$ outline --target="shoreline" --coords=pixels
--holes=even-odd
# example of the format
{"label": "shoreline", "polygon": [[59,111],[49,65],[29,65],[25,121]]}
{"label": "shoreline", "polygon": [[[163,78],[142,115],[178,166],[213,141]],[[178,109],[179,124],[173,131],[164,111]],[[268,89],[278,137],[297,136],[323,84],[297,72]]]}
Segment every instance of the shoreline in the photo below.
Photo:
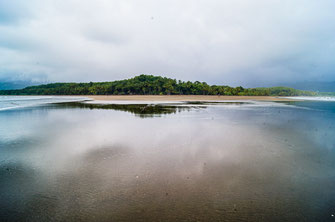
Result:
{"label": "shoreline", "polygon": [[203,95],[84,95],[88,98],[97,101],[228,101],[243,100],[266,101],[274,101],[278,102],[281,101],[285,102],[294,101],[301,101],[301,100],[286,98],[288,97],[264,96],[225,96]]}
{"label": "shoreline", "polygon": [[284,96],[237,96],[215,95],[0,95],[1,96],[11,97],[12,96],[19,96],[26,97],[24,96],[33,97],[80,97],[85,98],[96,101],[173,101],[177,102],[190,101],[238,101],[247,100],[258,101],[281,102],[279,101],[285,102],[304,101],[303,96],[299,97],[300,96],[293,96],[291,98]]}

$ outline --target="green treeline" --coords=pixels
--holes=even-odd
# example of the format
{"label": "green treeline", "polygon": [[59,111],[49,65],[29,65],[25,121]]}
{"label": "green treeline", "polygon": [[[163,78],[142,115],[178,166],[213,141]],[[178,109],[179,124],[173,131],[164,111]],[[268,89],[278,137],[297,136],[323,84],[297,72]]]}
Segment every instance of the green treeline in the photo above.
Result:
{"label": "green treeline", "polygon": [[124,80],[110,82],[70,83],[55,83],[43,85],[27,87],[23,89],[15,90],[1,90],[0,95],[228,95],[261,96],[297,96],[304,95],[313,96],[317,94],[314,92],[297,90],[292,88],[284,87],[256,88],[252,88],[234,87],[218,85],[209,85],[205,82],[201,82],[197,81],[193,82],[187,81],[187,82],[158,76],[148,75],[140,75],[133,78]]}

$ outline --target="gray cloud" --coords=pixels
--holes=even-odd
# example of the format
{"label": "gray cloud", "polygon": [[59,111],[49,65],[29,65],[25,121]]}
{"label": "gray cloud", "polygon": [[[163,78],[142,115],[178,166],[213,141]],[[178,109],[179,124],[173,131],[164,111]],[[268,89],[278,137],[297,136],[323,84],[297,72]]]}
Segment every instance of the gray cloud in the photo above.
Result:
{"label": "gray cloud", "polygon": [[149,0],[94,0],[34,0],[29,2],[16,0],[0,0],[0,68],[0,77],[7,77],[14,73],[18,73],[22,76],[34,78],[41,76],[52,81],[100,81],[127,78],[141,73],[162,75],[179,79],[208,81],[209,83],[242,85],[273,84],[283,82],[329,80],[335,80],[335,63],[333,59],[335,55],[335,2],[331,0],[298,0],[294,1],[284,0],[257,0],[253,1],[241,0],[230,1],[226,0],[182,0],[161,1]]}

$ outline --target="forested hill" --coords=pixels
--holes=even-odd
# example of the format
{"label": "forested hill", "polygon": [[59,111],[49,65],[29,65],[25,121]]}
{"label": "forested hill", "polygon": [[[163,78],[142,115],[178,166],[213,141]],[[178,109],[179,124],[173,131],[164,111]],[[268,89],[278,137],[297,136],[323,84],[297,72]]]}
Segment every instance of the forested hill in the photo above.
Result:
{"label": "forested hill", "polygon": [[209,85],[204,82],[176,81],[178,80],[158,76],[146,75],[141,75],[130,79],[109,82],[71,83],[55,83],[43,85],[27,87],[23,89],[13,90],[0,90],[0,95],[234,95],[257,96],[298,96],[305,95],[312,96],[316,94],[315,92],[298,90],[292,88],[284,87],[258,88],[231,87],[222,85]]}

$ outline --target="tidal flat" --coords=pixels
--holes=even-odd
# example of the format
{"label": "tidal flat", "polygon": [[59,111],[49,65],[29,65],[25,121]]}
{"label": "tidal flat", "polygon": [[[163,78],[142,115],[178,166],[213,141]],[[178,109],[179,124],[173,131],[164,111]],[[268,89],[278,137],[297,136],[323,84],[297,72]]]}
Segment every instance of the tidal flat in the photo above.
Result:
{"label": "tidal flat", "polygon": [[83,101],[64,101],[57,103],[36,105],[0,111],[0,221],[7,221],[333,221],[335,212],[335,102],[296,101],[274,102],[265,101],[211,102],[198,101],[174,103],[158,103],[94,104]]}

